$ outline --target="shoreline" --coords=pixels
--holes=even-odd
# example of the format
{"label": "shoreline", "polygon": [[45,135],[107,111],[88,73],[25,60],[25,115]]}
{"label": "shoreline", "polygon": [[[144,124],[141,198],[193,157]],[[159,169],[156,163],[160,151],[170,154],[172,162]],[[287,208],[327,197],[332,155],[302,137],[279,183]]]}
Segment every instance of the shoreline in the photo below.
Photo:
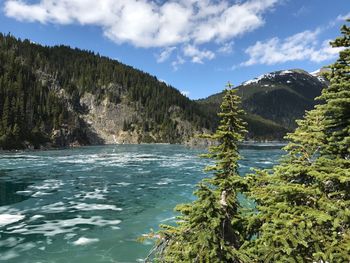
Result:
{"label": "shoreline", "polygon": [[[127,143],[119,144],[115,143],[117,144],[105,144],[83,145],[79,145],[63,147],[43,147],[39,149],[33,149],[29,148],[23,149],[16,149],[6,150],[0,149],[0,154],[7,153],[16,153],[27,152],[56,151],[63,150],[76,149],[88,147],[101,146],[107,146],[130,145],[180,145],[191,148],[207,148],[211,146],[209,145],[194,145],[192,146],[185,143]],[[279,141],[275,140],[271,141],[252,141],[248,140],[250,141],[244,141],[240,143],[239,142],[239,146],[243,148],[250,147],[282,147],[286,145],[288,141]]]}

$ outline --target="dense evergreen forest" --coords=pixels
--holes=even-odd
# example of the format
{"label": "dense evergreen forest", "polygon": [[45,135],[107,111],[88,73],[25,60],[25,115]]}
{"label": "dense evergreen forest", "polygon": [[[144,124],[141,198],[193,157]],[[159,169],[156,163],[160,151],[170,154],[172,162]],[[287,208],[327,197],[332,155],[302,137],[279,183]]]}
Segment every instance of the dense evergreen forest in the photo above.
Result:
{"label": "dense evergreen forest", "polygon": [[[350,27],[344,25],[341,29],[342,35],[331,43],[333,47],[342,47],[337,61],[329,67],[331,71],[326,75],[330,82],[328,88],[323,89],[321,96],[317,98],[317,105],[305,114],[303,119],[298,121],[296,130],[287,136],[289,143],[285,148],[286,154],[279,164],[269,170],[256,170],[251,174],[239,176],[238,161],[240,157],[237,145],[243,138],[245,130],[242,114],[237,108],[241,100],[231,88],[225,91],[220,110],[220,124],[215,133],[206,137],[219,141],[219,144],[209,148],[209,153],[204,156],[212,159],[215,164],[205,169],[213,172],[212,176],[205,178],[199,183],[195,192],[197,199],[191,203],[179,205],[175,208],[181,213],[176,226],[162,225],[157,233],[151,233],[149,237],[157,239],[156,244],[147,261],[158,262],[206,262],[210,263],[291,262],[350,262]],[[247,201],[253,205],[249,207],[243,205]]]}
{"label": "dense evergreen forest", "polygon": [[[85,97],[89,94],[93,96],[93,108],[108,102],[107,108],[124,107],[130,114],[121,114],[117,111],[111,111],[108,116],[121,124],[110,125],[105,133],[117,134],[119,130],[132,133],[129,137],[139,136],[134,142],[155,142],[182,143],[187,141],[196,134],[216,129],[219,120],[217,115],[223,94],[214,95],[204,100],[192,101],[183,95],[176,89],[160,81],[155,77],[114,60],[90,52],[64,46],[46,47],[32,43],[28,40],[23,41],[12,36],[0,34],[0,148],[7,149],[72,146],[72,144],[84,145],[105,143],[91,123],[100,120],[99,127],[103,126],[104,116],[90,116],[100,114],[96,111],[91,114],[89,107],[83,103]],[[280,140],[289,131],[295,129],[295,120],[303,115],[305,110],[311,109],[314,105],[313,98],[318,96],[325,83],[303,71],[294,70],[290,74],[274,73],[273,77],[262,78],[258,81],[244,84],[238,87],[238,93],[242,98],[242,105],[247,113],[243,118],[247,122],[248,132],[245,139],[264,140]]]}
{"label": "dense evergreen forest", "polygon": [[[159,134],[158,142],[181,142],[181,137],[178,132],[178,122],[183,120],[188,122],[193,126],[193,130],[212,129],[215,125],[215,113],[207,110],[181,94],[178,90],[159,81],[153,76],[92,52],[69,48],[65,46],[45,47],[32,43],[28,40],[21,41],[10,35],[0,35],[0,148],[6,149],[19,148],[30,146],[38,147],[45,144],[49,144],[53,146],[66,146],[69,142],[76,141],[80,144],[90,144],[89,126],[84,122],[82,117],[88,110],[80,103],[83,96],[88,93],[93,94],[97,105],[105,100],[116,105],[123,103],[129,105],[136,111],[142,111],[144,120],[137,123],[131,119],[124,119],[123,130],[135,129],[135,125],[144,131]],[[174,119],[174,110],[177,115]]]}

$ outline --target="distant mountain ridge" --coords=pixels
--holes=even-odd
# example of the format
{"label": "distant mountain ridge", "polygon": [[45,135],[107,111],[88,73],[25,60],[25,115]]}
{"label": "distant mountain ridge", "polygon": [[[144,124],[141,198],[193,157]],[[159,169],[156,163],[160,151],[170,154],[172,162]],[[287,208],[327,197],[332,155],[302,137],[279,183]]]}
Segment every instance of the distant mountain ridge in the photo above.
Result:
{"label": "distant mountain ridge", "polygon": [[[62,147],[97,144],[132,143],[191,143],[196,135],[214,130],[218,123],[217,113],[221,102],[223,93],[216,94],[202,100],[192,101],[176,89],[148,74],[132,67],[88,51],[70,48],[66,46],[45,47],[26,40],[22,41],[11,36],[0,34],[0,149],[38,148],[43,147]],[[285,134],[295,128],[295,119],[301,118],[305,111],[314,107],[314,99],[328,83],[319,75],[314,76],[302,70],[296,69],[269,73],[243,83],[237,87],[238,93],[242,98],[242,104],[247,113],[246,117],[249,133],[247,139],[258,140],[281,140]]]}
{"label": "distant mountain ridge", "polygon": [[[259,140],[281,140],[287,131],[292,131],[296,126],[295,120],[301,118],[306,110],[310,110],[314,107],[315,103],[314,99],[321,94],[321,90],[327,86],[327,80],[320,75],[314,76],[304,70],[298,69],[276,71],[265,74],[251,80],[246,81],[237,87],[238,93],[242,98],[242,105],[247,114],[245,118],[248,124],[249,138]],[[218,111],[222,99],[223,93],[219,93],[208,97],[209,98],[198,100],[197,102],[209,108],[213,111]]]}

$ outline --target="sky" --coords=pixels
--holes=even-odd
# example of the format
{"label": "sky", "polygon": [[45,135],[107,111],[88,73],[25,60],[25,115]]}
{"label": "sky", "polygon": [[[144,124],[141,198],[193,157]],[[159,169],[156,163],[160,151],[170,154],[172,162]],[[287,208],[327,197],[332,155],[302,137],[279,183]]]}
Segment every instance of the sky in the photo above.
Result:
{"label": "sky", "polygon": [[28,39],[39,44],[52,46],[62,44],[86,50],[90,50],[147,72],[179,90],[185,95],[192,99],[204,98],[223,90],[228,80],[236,86],[245,81],[271,71],[300,68],[310,72],[330,64],[337,58],[338,50],[331,47],[329,41],[340,35],[339,28],[350,15],[350,0],[191,0],[15,0],[0,0],[0,32],[24,39]]}

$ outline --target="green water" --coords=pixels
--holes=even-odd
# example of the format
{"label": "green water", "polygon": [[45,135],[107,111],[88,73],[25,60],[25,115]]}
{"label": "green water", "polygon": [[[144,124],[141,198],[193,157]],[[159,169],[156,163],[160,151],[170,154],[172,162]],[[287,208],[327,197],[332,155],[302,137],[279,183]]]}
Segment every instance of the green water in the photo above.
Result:
{"label": "green water", "polygon": [[[209,161],[197,157],[202,151],[174,145],[117,145],[42,152],[0,153],[0,262],[32,263],[37,262],[80,262],[84,263],[115,262],[141,262],[153,244],[149,243],[142,244],[135,242],[136,238],[152,229],[156,229],[159,223],[173,223],[174,219],[173,207],[178,203],[187,202],[193,199],[192,192],[196,183],[206,175],[201,171]],[[241,152],[245,159],[240,162],[241,173],[249,172],[249,167],[271,167],[280,158],[281,150],[268,147],[259,147],[245,148]]]}

